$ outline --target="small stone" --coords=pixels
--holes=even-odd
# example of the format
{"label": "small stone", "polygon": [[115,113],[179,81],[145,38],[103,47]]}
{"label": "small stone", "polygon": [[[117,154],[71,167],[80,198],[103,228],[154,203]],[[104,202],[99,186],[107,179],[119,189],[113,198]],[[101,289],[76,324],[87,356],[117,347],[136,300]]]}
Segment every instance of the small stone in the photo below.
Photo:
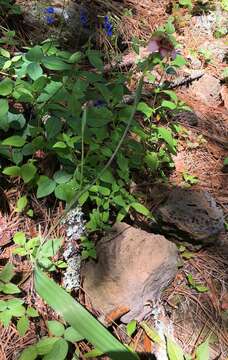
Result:
{"label": "small stone", "polygon": [[165,232],[175,235],[182,235],[183,240],[187,239],[205,244],[210,244],[215,242],[219,233],[224,229],[224,219],[223,212],[217,205],[215,200],[209,192],[201,190],[185,189],[178,187],[166,190],[168,194],[155,211],[155,215],[161,228]]}
{"label": "small stone", "polygon": [[120,318],[124,322],[128,322],[133,319],[140,320],[151,311],[149,302],[158,300],[161,294],[162,290],[166,288],[175,276],[177,269],[178,253],[176,245],[168,241],[164,236],[152,234],[128,225],[124,223],[117,223],[109,233],[98,242],[96,249],[98,258],[97,262],[91,260],[84,265],[82,272],[84,279],[83,287],[94,307],[105,315],[109,313],[114,309],[124,305],[131,310]]}

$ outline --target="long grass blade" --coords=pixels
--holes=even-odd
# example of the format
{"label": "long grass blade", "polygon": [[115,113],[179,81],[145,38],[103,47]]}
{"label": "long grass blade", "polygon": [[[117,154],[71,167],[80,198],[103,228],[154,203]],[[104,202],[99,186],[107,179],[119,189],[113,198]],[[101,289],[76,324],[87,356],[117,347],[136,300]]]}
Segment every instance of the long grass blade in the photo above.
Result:
{"label": "long grass blade", "polygon": [[54,281],[47,277],[45,273],[36,267],[35,272],[35,288],[38,294],[68,323],[95,347],[110,356],[111,359],[116,360],[139,360],[137,354],[132,352],[120,342],[79,303],[69,294],[56,283]]}

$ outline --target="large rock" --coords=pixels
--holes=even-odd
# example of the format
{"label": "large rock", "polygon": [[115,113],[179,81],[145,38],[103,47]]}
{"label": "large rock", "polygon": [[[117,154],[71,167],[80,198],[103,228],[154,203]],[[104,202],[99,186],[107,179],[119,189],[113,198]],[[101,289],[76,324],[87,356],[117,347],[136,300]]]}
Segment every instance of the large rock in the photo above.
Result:
{"label": "large rock", "polygon": [[181,236],[183,240],[191,239],[197,242],[201,242],[205,244],[213,243],[217,239],[217,235],[224,229],[224,220],[223,211],[217,205],[215,200],[209,192],[201,190],[185,189],[178,187],[173,188],[164,188],[159,190],[155,188],[154,192],[164,195],[163,199],[159,201],[160,205],[154,210],[159,224],[160,229],[167,233]]}
{"label": "large rock", "polygon": [[158,299],[163,289],[167,287],[176,274],[178,254],[176,246],[167,240],[164,236],[151,234],[123,223],[115,224],[110,233],[99,241],[96,250],[97,250],[98,262],[91,261],[86,264],[83,269],[84,281],[84,289],[89,296],[92,303],[93,307],[100,311],[106,315],[115,309],[121,306],[129,307],[130,311],[120,319],[124,322],[128,322],[132,319],[142,319],[150,309],[146,303],[151,300],[153,301]]}
{"label": "large rock", "polygon": [[211,75],[207,74],[203,75],[198,81],[194,81],[192,85],[191,85],[189,89],[189,93],[194,97],[198,98],[201,101],[207,105],[212,106],[216,106],[220,104],[221,102],[220,96],[221,86],[219,79]]}

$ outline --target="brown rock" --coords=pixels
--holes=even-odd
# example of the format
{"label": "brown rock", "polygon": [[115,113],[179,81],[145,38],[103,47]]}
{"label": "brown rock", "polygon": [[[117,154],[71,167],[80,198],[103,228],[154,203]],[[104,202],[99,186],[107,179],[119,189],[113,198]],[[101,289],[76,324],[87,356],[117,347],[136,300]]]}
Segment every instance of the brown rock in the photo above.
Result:
{"label": "brown rock", "polygon": [[130,311],[120,319],[124,322],[128,322],[132,319],[141,319],[150,311],[147,302],[151,300],[158,300],[162,290],[169,284],[176,274],[178,253],[175,245],[167,240],[164,236],[151,234],[123,223],[119,223],[114,226],[109,234],[101,239],[98,243],[96,248],[98,257],[98,262],[92,260],[85,265],[82,272],[84,276],[84,289],[89,296],[92,303],[93,307],[105,314],[120,306],[124,306],[129,307]]}

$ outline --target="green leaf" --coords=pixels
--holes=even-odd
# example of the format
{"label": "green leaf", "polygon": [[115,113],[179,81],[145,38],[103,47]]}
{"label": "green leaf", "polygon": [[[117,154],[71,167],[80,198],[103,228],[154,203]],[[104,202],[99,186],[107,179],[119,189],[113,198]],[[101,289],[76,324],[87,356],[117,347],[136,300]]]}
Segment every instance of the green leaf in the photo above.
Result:
{"label": "green leaf", "polygon": [[103,70],[103,62],[101,56],[101,55],[98,51],[94,50],[88,50],[86,53],[91,64],[92,65],[96,68],[101,71]]}
{"label": "green leaf", "polygon": [[16,298],[13,298],[7,301],[7,307],[10,309],[12,309],[19,306],[24,304],[24,300]]}
{"label": "green leaf", "polygon": [[57,142],[52,146],[55,150],[55,148],[59,149],[63,149],[67,148],[67,147],[66,143],[62,142],[63,141],[59,141]]}
{"label": "green leaf", "polygon": [[11,320],[12,316],[12,314],[11,314],[10,310],[5,310],[5,311],[0,313],[0,322],[2,322],[3,326],[6,327],[8,326]]}
{"label": "green leaf", "polygon": [[76,51],[78,52],[73,53],[68,60],[68,62],[74,64],[74,63],[78,63],[81,59],[82,57],[82,53],[80,51]]}
{"label": "green leaf", "polygon": [[147,118],[151,117],[151,116],[153,113],[154,112],[153,109],[144,102],[140,102],[137,107],[137,110],[141,112],[146,115]]}
{"label": "green leaf", "polygon": [[166,341],[167,349],[167,353],[169,357],[170,360],[184,360],[184,355],[183,351],[179,345],[174,342],[174,341],[167,337],[167,343]]}
{"label": "green leaf", "polygon": [[187,63],[183,56],[182,56],[178,54],[177,53],[175,60],[172,61],[172,65],[179,67],[181,67]]}
{"label": "green leaf", "polygon": [[42,62],[45,67],[50,70],[62,71],[63,70],[68,70],[72,69],[72,67],[71,65],[66,63],[61,59],[55,56],[50,56],[48,57],[44,57],[42,60]]}
{"label": "green leaf", "polygon": [[57,184],[64,184],[69,181],[72,177],[73,175],[63,170],[58,170],[54,175],[54,179]]}
{"label": "green leaf", "polygon": [[21,166],[21,176],[25,184],[26,183],[27,183],[33,179],[37,171],[37,169],[36,167],[32,162],[28,162],[28,163]]}
{"label": "green leaf", "polygon": [[0,273],[0,280],[5,283],[8,283],[13,277],[15,273],[14,268],[14,267],[11,263],[7,263],[3,268]]}
{"label": "green leaf", "polygon": [[7,302],[3,300],[0,300],[0,312],[2,312],[6,310],[7,308]]}
{"label": "green leaf", "polygon": [[42,60],[43,56],[43,52],[41,47],[37,45],[38,46],[35,46],[29,50],[25,56],[26,59],[32,62],[40,62]]}
{"label": "green leaf", "polygon": [[89,192],[87,191],[85,192],[79,197],[78,202],[80,205],[80,206],[84,205],[84,204],[87,200],[89,196]]}
{"label": "green leaf", "polygon": [[54,281],[50,279],[40,270],[36,267],[35,272],[35,288],[38,293],[58,314],[62,316],[67,323],[68,323],[77,331],[79,330],[81,335],[97,348],[106,353],[114,360],[138,360],[138,356],[134,353],[131,352],[122,344],[105,328],[85,309]]}
{"label": "green leaf", "polygon": [[26,311],[27,316],[30,317],[39,317],[39,314],[37,310],[32,307],[28,307]]}
{"label": "green leaf", "polygon": [[16,204],[16,211],[18,212],[22,212],[25,208],[27,205],[28,201],[26,196],[23,196],[19,198]]}
{"label": "green leaf", "polygon": [[50,257],[51,257],[55,256],[57,252],[60,248],[62,241],[62,239],[58,238],[54,239],[51,239],[46,241],[42,246],[39,253],[39,256]]}
{"label": "green leaf", "polygon": [[2,288],[2,291],[6,294],[14,294],[22,292],[20,290],[15,284],[11,283],[6,283],[8,284],[4,284]]}
{"label": "green leaf", "polygon": [[65,360],[68,352],[68,344],[66,340],[61,338],[54,343],[54,344],[50,352],[43,357],[43,360]]}
{"label": "green leaf", "polygon": [[163,127],[158,127],[157,129],[158,133],[162,139],[166,142],[168,146],[170,151],[175,155],[176,153],[176,143],[174,139],[170,130]]}
{"label": "green leaf", "polygon": [[38,185],[37,194],[37,198],[41,198],[50,195],[55,189],[56,185],[55,181],[52,180],[47,177],[42,175],[39,179],[37,183]]}
{"label": "green leaf", "polygon": [[227,156],[224,160],[223,164],[226,165],[228,165],[228,158]]}
{"label": "green leaf", "polygon": [[45,355],[49,353],[52,349],[54,345],[58,340],[58,338],[56,337],[43,337],[36,345],[36,350],[38,355]]}
{"label": "green leaf", "polygon": [[196,350],[196,360],[209,360],[209,337],[207,340],[199,345]]}
{"label": "green leaf", "polygon": [[162,92],[168,95],[169,95],[169,97],[173,100],[175,104],[178,102],[178,98],[175,92],[171,90],[163,90]]}
{"label": "green leaf", "polygon": [[10,58],[10,54],[9,51],[5,50],[7,49],[1,48],[0,49],[0,54],[4,57],[8,58],[9,59]]}
{"label": "green leaf", "polygon": [[157,152],[148,152],[145,157],[144,160],[147,166],[152,172],[156,172],[159,166],[158,152],[157,154]]}
{"label": "green leaf", "polygon": [[16,166],[9,166],[11,167],[6,167],[3,171],[2,173],[9,176],[14,176],[16,177],[20,175],[20,167]]}
{"label": "green leaf", "polygon": [[172,110],[176,109],[177,105],[176,104],[172,102],[167,100],[163,100],[161,103],[161,106]]}
{"label": "green leaf", "polygon": [[20,336],[24,336],[28,330],[29,328],[29,321],[27,317],[28,316],[23,316],[18,320],[17,325],[17,330]]}
{"label": "green leaf", "polygon": [[105,171],[104,170],[100,176],[100,179],[105,182],[110,183],[112,184],[115,180],[113,176],[111,171],[107,169]]}
{"label": "green leaf", "polygon": [[96,358],[100,356],[104,355],[104,352],[100,351],[100,350],[96,348],[92,350],[83,355],[85,359],[86,358]]}
{"label": "green leaf", "polygon": [[64,338],[68,341],[69,341],[73,343],[80,341],[84,339],[84,337],[72,327],[68,327],[65,331],[64,334]]}
{"label": "green leaf", "polygon": [[11,94],[12,93],[14,84],[13,81],[7,78],[3,79],[5,80],[0,81],[0,95],[3,96],[7,96]]}
{"label": "green leaf", "polygon": [[[26,141],[25,140],[22,136],[15,135],[10,137],[9,137],[3,140],[1,144],[4,145],[17,147],[21,147],[24,146]],[[1,103],[0,105],[1,107]]]}
{"label": "green leaf", "polygon": [[127,329],[127,334],[128,336],[132,336],[132,335],[135,331],[137,326],[137,322],[136,320],[132,320],[127,324],[126,331]]}
{"label": "green leaf", "polygon": [[165,26],[165,29],[168,34],[173,34],[175,32],[175,28],[173,24],[173,18],[171,17],[170,16]]}
{"label": "green leaf", "polygon": [[36,345],[31,345],[33,346],[30,346],[23,350],[18,360],[35,360],[37,358],[38,354],[37,355]]}
{"label": "green leaf", "polygon": [[144,321],[140,323],[140,325],[144,330],[149,338],[154,342],[160,344],[162,343],[162,341],[160,337],[160,336],[156,330],[148,326],[145,321]]}
{"label": "green leaf", "polygon": [[52,336],[53,335],[59,337],[63,335],[65,331],[65,328],[63,324],[55,320],[50,320],[52,321],[47,321],[47,325],[48,329]]}
{"label": "green leaf", "polygon": [[4,99],[0,99],[0,118],[6,115],[9,109],[8,100]]}
{"label": "green leaf", "polygon": [[13,240],[15,244],[23,246],[24,244],[25,246],[26,241],[26,237],[24,232],[18,232],[14,234]]}
{"label": "green leaf", "polygon": [[137,202],[133,202],[135,203],[131,203],[130,206],[134,208],[137,212],[146,216],[149,216],[150,218],[151,214],[150,212],[147,208],[141,204]]}
{"label": "green leaf", "polygon": [[31,79],[35,81],[36,80],[42,76],[43,75],[43,71],[41,67],[38,63],[33,62],[29,64],[28,63],[27,69],[27,73]]}
{"label": "green leaf", "polygon": [[25,313],[25,307],[22,305],[16,305],[18,306],[14,306],[12,307],[11,305],[10,309],[12,316],[19,317],[23,316]]}

